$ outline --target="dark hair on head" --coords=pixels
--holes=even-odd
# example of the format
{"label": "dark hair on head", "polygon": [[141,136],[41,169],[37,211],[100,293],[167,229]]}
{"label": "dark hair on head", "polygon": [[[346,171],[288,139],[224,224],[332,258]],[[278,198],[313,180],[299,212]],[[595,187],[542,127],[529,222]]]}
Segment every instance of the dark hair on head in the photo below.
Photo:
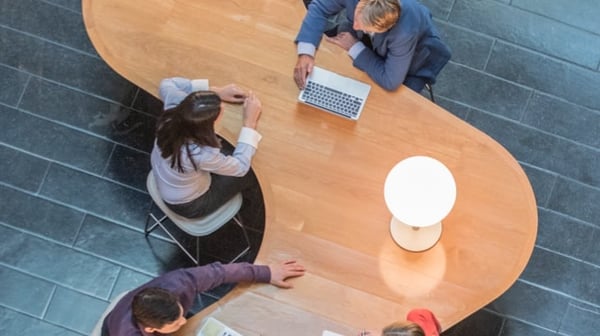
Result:
{"label": "dark hair on head", "polygon": [[180,316],[181,312],[179,301],[177,296],[169,291],[161,288],[150,287],[142,290],[134,296],[132,304],[132,310],[135,320],[143,326],[153,328],[162,328],[164,325],[175,322]]}
{"label": "dark hair on head", "polygon": [[406,321],[408,322],[395,322],[388,326],[383,329],[382,336],[426,336],[423,330],[418,324]]}
{"label": "dark hair on head", "polygon": [[209,146],[219,148],[221,147],[220,142],[214,130],[214,123],[218,116],[221,110],[221,99],[215,92],[209,91],[199,91],[191,93],[176,106],[163,112],[161,116],[158,118],[156,135],[158,147],[160,148],[163,158],[171,158],[171,168],[175,168],[180,172],[184,172],[181,158],[183,148],[196,171],[197,169],[196,165],[192,159],[189,146],[193,144],[200,146]]}

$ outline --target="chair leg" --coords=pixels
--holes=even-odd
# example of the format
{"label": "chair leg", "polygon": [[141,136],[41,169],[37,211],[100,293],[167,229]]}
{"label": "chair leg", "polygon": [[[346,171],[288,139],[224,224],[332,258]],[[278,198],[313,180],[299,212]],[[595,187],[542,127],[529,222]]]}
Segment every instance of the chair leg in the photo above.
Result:
{"label": "chair leg", "polygon": [[241,222],[241,219],[239,219],[237,213],[233,218],[235,223],[240,227],[243,233],[246,243],[246,248],[241,252],[233,259],[228,263],[233,263],[237,261],[238,259],[247,254],[250,250],[251,246],[247,232],[246,228],[245,228]]}
{"label": "chair leg", "polygon": [[171,232],[167,230],[165,226],[164,226],[159,222],[158,224],[169,237],[172,241],[172,243],[175,243],[189,258],[193,261],[195,265],[199,265],[198,259],[194,258],[190,252],[170,233]]}
{"label": "chair leg", "polygon": [[169,242],[175,244],[192,260],[195,265],[199,265],[199,247],[198,238],[196,238],[196,258],[180,243],[162,223],[167,217],[165,214],[160,220],[155,217],[153,213],[149,213],[148,217],[150,217],[154,220],[154,224],[148,229],[148,222],[147,220],[145,231],[146,238],[156,227],[160,227],[168,236],[170,238]]}
{"label": "chair leg", "polygon": [[200,258],[200,237],[197,236],[195,240],[196,242],[196,263],[197,265]]}
{"label": "chair leg", "polygon": [[154,202],[151,202],[149,207],[148,212],[146,219],[144,231],[146,238],[152,230],[149,230],[148,225],[149,227],[149,221],[151,217],[152,213],[152,209],[154,204]]}
{"label": "chair leg", "polygon": [[425,85],[425,86],[427,89],[429,93],[431,101],[435,103],[435,102],[432,86],[432,85],[428,83],[426,84]]}

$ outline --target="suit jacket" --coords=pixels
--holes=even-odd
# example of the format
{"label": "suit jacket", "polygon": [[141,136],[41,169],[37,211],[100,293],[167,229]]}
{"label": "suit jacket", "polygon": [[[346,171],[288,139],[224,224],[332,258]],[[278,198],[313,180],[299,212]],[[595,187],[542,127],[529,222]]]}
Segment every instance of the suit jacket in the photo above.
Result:
{"label": "suit jacket", "polygon": [[[394,90],[400,86],[408,75],[416,75],[420,67],[430,52],[423,52],[423,41],[432,38],[439,39],[438,33],[433,24],[430,12],[426,7],[416,0],[399,0],[401,4],[401,15],[398,21],[392,28],[385,32],[375,34],[372,39],[373,49],[365,48],[353,61],[354,66],[364,71],[377,83],[386,90]],[[327,18],[338,13],[342,10],[346,9],[346,16],[351,26],[354,20],[354,13],[358,0],[313,0],[309,7],[295,42],[308,42],[318,48],[327,25]],[[362,32],[351,32],[360,39]]]}

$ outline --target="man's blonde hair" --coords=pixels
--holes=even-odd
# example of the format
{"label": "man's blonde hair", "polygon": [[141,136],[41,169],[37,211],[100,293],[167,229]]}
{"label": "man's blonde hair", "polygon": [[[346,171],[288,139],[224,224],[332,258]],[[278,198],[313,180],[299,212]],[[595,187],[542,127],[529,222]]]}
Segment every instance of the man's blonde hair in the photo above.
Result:
{"label": "man's blonde hair", "polygon": [[401,12],[400,0],[360,0],[356,8],[364,25],[372,27],[380,31],[387,31],[397,22]]}
{"label": "man's blonde hair", "polygon": [[396,322],[384,328],[383,331],[382,336],[426,336],[423,330],[420,326],[415,323],[409,322]]}

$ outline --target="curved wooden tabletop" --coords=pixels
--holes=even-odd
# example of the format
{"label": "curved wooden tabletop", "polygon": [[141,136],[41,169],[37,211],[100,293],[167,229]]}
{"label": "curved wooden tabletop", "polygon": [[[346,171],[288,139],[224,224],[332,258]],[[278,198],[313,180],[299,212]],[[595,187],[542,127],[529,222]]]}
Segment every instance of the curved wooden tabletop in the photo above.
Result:
{"label": "curved wooden tabletop", "polygon": [[[166,77],[209,78],[214,85],[237,83],[256,92],[264,104],[259,130],[264,136],[253,164],[265,197],[266,227],[257,262],[262,263],[293,257],[298,259],[308,267],[307,276],[294,280],[294,290],[280,290],[265,285],[239,286],[209,311],[234,324],[249,334],[276,335],[285,327],[286,335],[320,334],[321,329],[337,330],[350,335],[362,328],[378,328],[404,317],[408,309],[425,306],[435,312],[444,327],[448,328],[496,298],[511,286],[523,270],[532,252],[537,230],[536,202],[529,181],[518,163],[504,148],[486,135],[404,87],[391,94],[379,88],[363,73],[352,67],[350,59],[340,50],[324,42],[317,55],[318,65],[372,84],[372,91],[359,121],[349,121],[297,103],[298,90],[292,79],[292,70],[296,60],[294,38],[305,12],[300,0],[143,0],[83,0],[84,21],[91,40],[102,58],[121,75],[149,92],[156,94],[159,81]],[[442,237],[436,246],[424,253],[409,253],[396,246],[389,233],[390,214],[383,199],[383,183],[388,172],[399,161],[412,155],[427,155],[442,161],[453,172],[457,186],[456,205],[444,222]],[[219,132],[234,142],[241,123],[240,106],[228,106]],[[190,333],[199,318],[180,334]]]}

